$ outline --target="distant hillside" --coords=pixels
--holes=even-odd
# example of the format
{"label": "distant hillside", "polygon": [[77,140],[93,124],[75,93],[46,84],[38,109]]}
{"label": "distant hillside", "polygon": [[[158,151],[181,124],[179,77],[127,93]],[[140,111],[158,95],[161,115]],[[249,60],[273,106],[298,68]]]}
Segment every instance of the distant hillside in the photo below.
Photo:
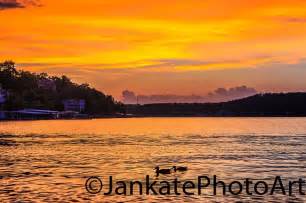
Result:
{"label": "distant hillside", "polygon": [[275,93],[259,94],[249,97],[237,100],[226,102],[219,103],[191,104],[158,104],[136,105],[127,105],[127,113],[136,115],[141,116],[306,116],[306,93],[300,92],[295,93]]}

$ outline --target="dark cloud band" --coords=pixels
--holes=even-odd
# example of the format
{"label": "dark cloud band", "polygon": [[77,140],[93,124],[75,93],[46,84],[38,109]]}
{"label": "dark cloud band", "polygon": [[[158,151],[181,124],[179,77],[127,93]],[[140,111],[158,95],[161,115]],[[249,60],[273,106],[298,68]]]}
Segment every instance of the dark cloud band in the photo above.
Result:
{"label": "dark cloud band", "polygon": [[37,0],[0,0],[0,10],[11,9],[20,8],[24,8],[28,6],[39,6],[41,5],[39,1]]}
{"label": "dark cloud band", "polygon": [[24,5],[19,2],[18,2],[15,0],[0,0],[0,10],[7,9],[20,8],[24,8]]}

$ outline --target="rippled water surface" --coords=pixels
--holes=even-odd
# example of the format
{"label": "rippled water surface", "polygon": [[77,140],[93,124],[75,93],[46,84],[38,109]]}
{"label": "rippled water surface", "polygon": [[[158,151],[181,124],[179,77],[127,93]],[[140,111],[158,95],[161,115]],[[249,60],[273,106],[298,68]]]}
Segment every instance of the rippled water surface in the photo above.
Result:
{"label": "rippled water surface", "polygon": [[[211,176],[215,175],[224,181],[229,183],[234,180],[242,180],[249,178],[256,180],[265,180],[272,186],[275,176],[280,175],[283,179],[286,187],[286,180],[306,179],[306,118],[133,118],[127,119],[69,120],[0,122],[0,202],[123,202],[168,202],[172,200],[176,202],[234,202],[238,201],[249,202],[301,202],[306,201],[306,196],[295,193],[290,197],[282,194],[268,195],[246,195],[246,193],[236,196],[229,194],[223,196],[219,191],[217,196],[213,196],[210,189],[204,190],[202,195],[187,196],[183,195],[176,195],[159,196],[151,195],[105,196],[101,193],[97,195],[88,194],[84,185],[87,178],[91,176],[98,176],[107,182],[107,177],[111,175],[117,180],[144,180],[146,175],[150,175],[153,180],[172,180],[177,177],[180,181],[195,180],[201,175]],[[183,173],[177,173],[156,178],[153,169],[157,165],[164,167],[170,167],[174,165],[181,165],[188,166],[189,170]]]}

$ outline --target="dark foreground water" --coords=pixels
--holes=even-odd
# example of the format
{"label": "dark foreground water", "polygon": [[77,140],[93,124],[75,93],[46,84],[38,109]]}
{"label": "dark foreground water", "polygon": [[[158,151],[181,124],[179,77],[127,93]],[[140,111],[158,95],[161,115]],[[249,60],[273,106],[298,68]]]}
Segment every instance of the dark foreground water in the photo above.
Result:
{"label": "dark foreground water", "polygon": [[[301,202],[306,201],[306,196],[298,194],[298,186],[294,187],[292,196],[288,196],[288,180],[306,179],[306,118],[138,118],[132,119],[105,119],[91,120],[4,122],[0,122],[0,202],[123,202],[215,202]],[[116,180],[121,180],[125,181],[136,180],[144,181],[146,175],[150,175],[152,181],[172,180],[176,178],[183,182],[189,180],[197,183],[197,176],[216,176],[228,184],[236,180],[242,183],[246,177],[255,181],[264,180],[269,184],[269,193],[273,184],[275,176],[281,175],[287,195],[281,194],[279,189],[273,196],[268,194],[262,195],[248,195],[245,191],[245,184],[242,193],[236,196],[230,193],[222,194],[222,188],[217,188],[217,196],[213,196],[213,186],[202,190],[202,195],[198,195],[196,190],[188,190],[194,191],[195,195],[184,195],[179,186],[180,195],[174,195],[173,187],[170,195],[134,195],[120,196],[116,195],[108,196],[102,194],[108,190],[107,184],[110,174]],[[98,176],[103,180],[104,186],[102,191],[98,195],[89,194],[84,187],[86,181],[89,176]],[[189,170],[183,173],[174,173],[156,178],[153,169],[157,165],[164,168],[179,165],[188,166]],[[92,185],[95,190],[97,186],[96,182]],[[234,191],[240,189],[233,186]],[[306,192],[306,183],[303,190]],[[264,188],[258,187],[261,192]]]}

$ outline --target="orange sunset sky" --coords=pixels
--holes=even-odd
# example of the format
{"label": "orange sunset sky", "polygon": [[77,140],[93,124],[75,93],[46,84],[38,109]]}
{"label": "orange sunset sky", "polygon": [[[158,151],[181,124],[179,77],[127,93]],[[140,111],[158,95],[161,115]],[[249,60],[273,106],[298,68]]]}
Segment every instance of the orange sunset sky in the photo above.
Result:
{"label": "orange sunset sky", "polygon": [[174,94],[183,95],[194,94],[203,95],[219,87],[234,87],[244,85],[254,88],[259,92],[298,91],[306,91],[306,0],[254,0],[250,1],[238,0],[93,0],[46,0],[36,1],[0,0],[0,61],[12,59],[18,64],[18,68],[39,72],[43,71],[52,74],[65,74],[77,82],[86,82],[99,89],[120,99],[121,92],[126,89],[132,90],[140,94]]}

